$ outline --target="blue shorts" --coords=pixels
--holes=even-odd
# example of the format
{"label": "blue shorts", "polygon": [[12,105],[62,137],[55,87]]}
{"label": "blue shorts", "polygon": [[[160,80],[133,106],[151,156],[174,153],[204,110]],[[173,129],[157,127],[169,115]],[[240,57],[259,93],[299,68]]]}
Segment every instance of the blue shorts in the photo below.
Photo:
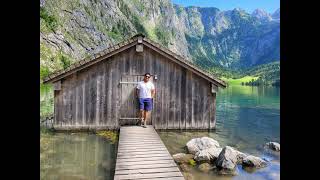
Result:
{"label": "blue shorts", "polygon": [[139,109],[142,110],[150,111],[152,110],[152,106],[153,102],[152,104],[153,99],[151,98],[139,98]]}

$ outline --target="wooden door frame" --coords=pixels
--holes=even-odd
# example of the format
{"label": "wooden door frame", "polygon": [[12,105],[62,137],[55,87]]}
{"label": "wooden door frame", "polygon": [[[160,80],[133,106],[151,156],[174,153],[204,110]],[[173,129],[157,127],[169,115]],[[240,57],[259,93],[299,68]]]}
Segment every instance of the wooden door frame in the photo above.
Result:
{"label": "wooden door frame", "polygon": [[[134,118],[128,117],[121,117],[121,113],[120,109],[121,110],[122,94],[122,84],[136,84],[140,81],[136,82],[130,82],[122,81],[124,75],[125,76],[142,76],[143,78],[144,74],[121,74],[119,85],[120,87],[120,103],[119,110],[120,112],[119,119],[117,120],[121,121],[119,120],[133,119],[131,120],[135,119],[139,119],[138,117]],[[149,120],[151,124],[152,125],[153,125],[152,118],[151,119],[153,108],[152,111],[151,111],[149,116]],[[154,82],[154,79],[152,79],[152,82]],[[154,75],[150,75],[153,77],[154,77]]]}

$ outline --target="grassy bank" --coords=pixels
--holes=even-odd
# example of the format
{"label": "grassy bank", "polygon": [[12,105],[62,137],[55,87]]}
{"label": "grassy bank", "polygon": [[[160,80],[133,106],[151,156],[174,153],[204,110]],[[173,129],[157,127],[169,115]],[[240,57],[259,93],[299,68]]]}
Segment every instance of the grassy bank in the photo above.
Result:
{"label": "grassy bank", "polygon": [[53,115],[53,97],[53,89],[52,85],[46,85],[40,84],[40,118]]}
{"label": "grassy bank", "polygon": [[260,77],[250,76],[244,76],[244,77],[236,79],[231,78],[227,78],[223,77],[221,79],[225,81],[230,85],[242,85],[240,84],[244,83],[257,80]]}

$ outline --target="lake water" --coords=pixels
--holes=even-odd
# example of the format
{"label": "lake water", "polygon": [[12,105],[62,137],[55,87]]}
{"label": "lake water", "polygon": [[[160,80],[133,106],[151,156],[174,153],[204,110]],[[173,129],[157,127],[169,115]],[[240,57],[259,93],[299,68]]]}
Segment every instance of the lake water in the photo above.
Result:
{"label": "lake water", "polygon": [[[171,154],[185,152],[185,147],[186,142],[195,137],[209,136],[217,140],[222,147],[227,145],[232,146],[243,152],[268,159],[270,161],[267,167],[254,171],[243,170],[241,166],[237,166],[238,175],[233,177],[225,176],[218,176],[213,173],[206,174],[199,172],[195,166],[191,172],[195,179],[262,179],[280,179],[280,155],[265,152],[261,146],[268,141],[275,141],[280,142],[280,89],[272,87],[231,86],[220,91],[217,96],[217,117],[216,130],[213,132],[159,132],[161,138]],[[61,133],[51,134],[41,133],[40,143],[41,145],[40,161],[41,179],[49,180],[62,179],[113,179],[116,154],[116,145],[106,139],[93,134],[83,133]]]}
{"label": "lake water", "polygon": [[40,175],[42,180],[113,180],[114,171],[116,159],[116,145],[102,137],[93,134],[83,133],[64,133],[46,134],[42,133],[40,140]]}
{"label": "lake water", "polygon": [[275,141],[280,143],[280,88],[270,87],[257,87],[243,86],[231,86],[220,91],[217,96],[217,117],[216,130],[213,132],[159,132],[161,138],[171,154],[182,152],[186,153],[185,145],[191,138],[207,136],[212,138],[218,141],[221,147],[228,145],[234,147],[243,152],[268,159],[270,161],[269,165],[265,168],[253,171],[244,171],[241,166],[237,166],[238,175],[233,177],[218,176],[212,173],[207,174],[199,172],[195,166],[190,173],[197,179],[203,179],[203,180],[215,178],[216,179],[280,179],[280,154],[267,152],[262,147],[262,145],[270,141]]}

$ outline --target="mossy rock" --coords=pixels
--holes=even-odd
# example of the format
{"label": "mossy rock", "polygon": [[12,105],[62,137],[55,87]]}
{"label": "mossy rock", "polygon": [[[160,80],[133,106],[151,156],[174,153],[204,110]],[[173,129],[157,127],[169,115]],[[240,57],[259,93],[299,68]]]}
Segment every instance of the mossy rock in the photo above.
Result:
{"label": "mossy rock", "polygon": [[118,139],[118,133],[117,133],[114,131],[98,131],[95,133],[99,136],[101,136],[111,141],[112,143],[116,143]]}
{"label": "mossy rock", "polygon": [[190,172],[192,168],[189,164],[180,164],[179,166],[182,172]]}
{"label": "mossy rock", "polygon": [[201,172],[207,173],[214,168],[213,167],[213,166],[208,163],[203,163],[199,165],[198,168]]}
{"label": "mossy rock", "polygon": [[189,164],[191,159],[192,161],[194,157],[195,156],[191,154],[179,153],[178,154],[174,154],[173,157],[173,158],[175,161],[176,162],[179,164]]}

